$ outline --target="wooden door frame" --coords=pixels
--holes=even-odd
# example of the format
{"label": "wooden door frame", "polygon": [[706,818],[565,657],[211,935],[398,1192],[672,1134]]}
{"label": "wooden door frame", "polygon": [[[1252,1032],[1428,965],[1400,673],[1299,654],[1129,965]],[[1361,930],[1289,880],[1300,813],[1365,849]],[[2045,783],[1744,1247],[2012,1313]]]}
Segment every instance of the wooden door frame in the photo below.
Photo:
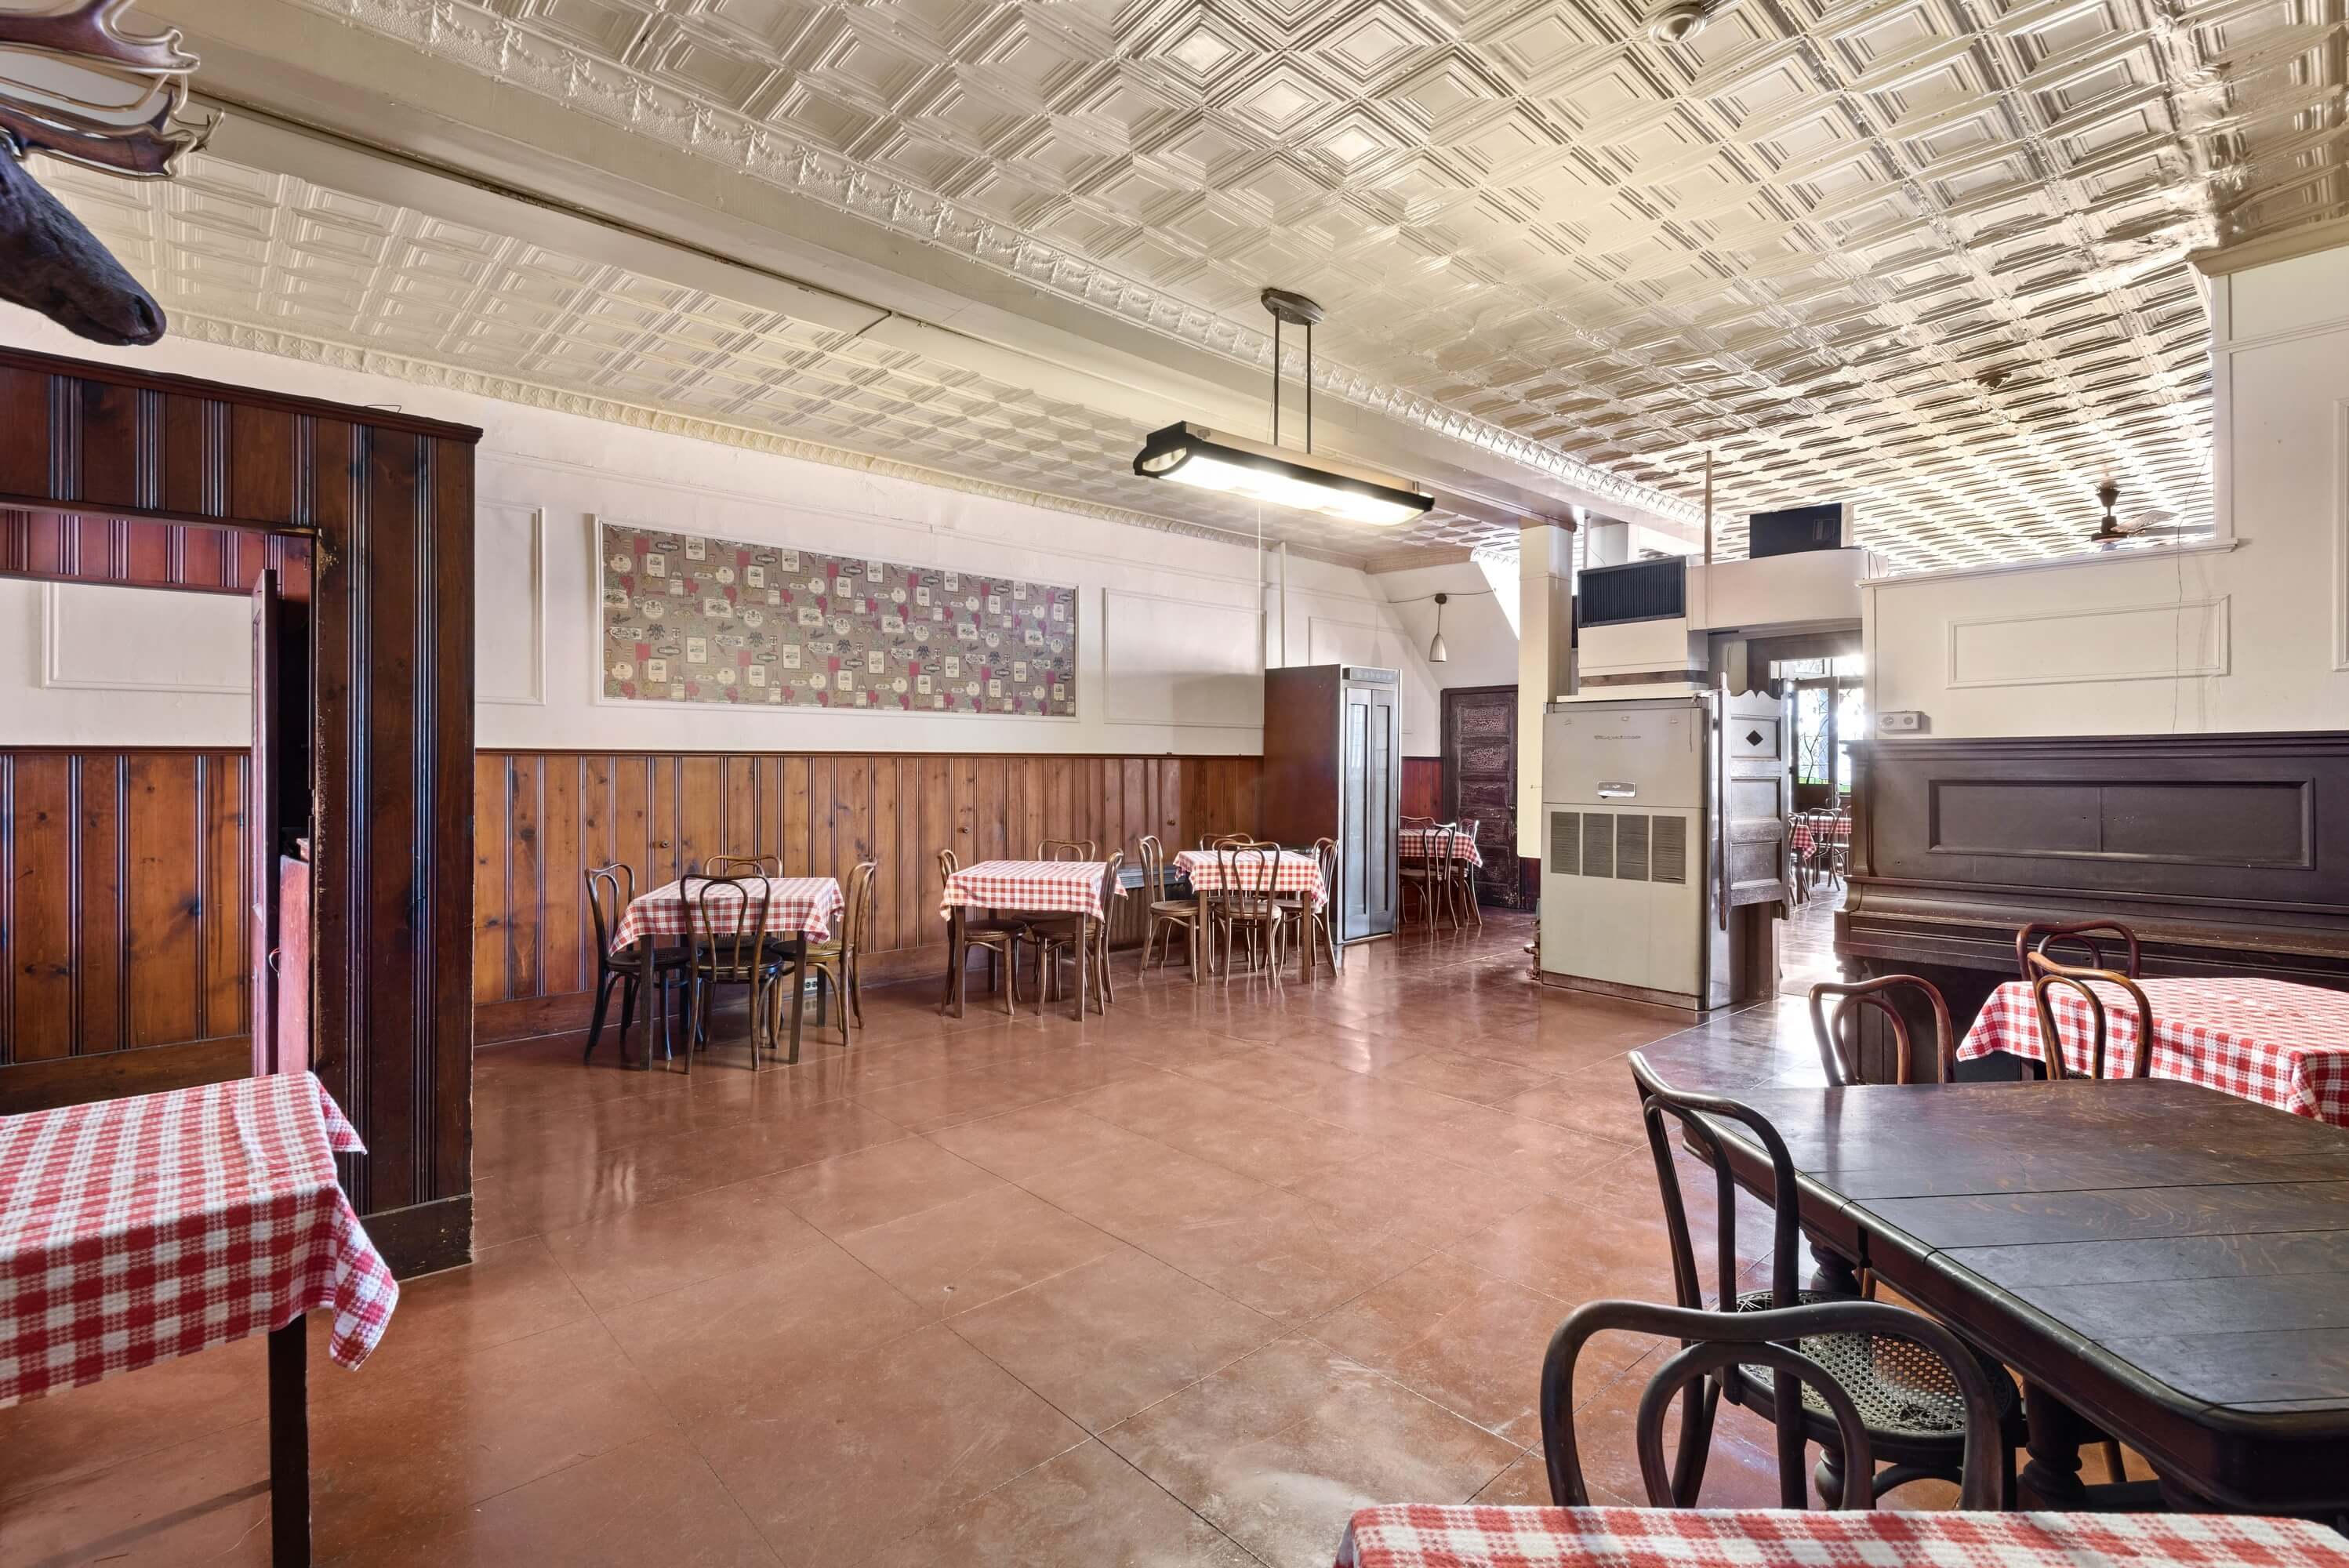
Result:
{"label": "wooden door frame", "polygon": [[[1440,771],[1439,795],[1444,820],[1454,821],[1459,819],[1458,789],[1450,721],[1454,696],[1487,696],[1506,692],[1514,699],[1519,688],[1516,683],[1447,687],[1440,691],[1438,739]],[[1506,844],[1495,838],[1479,844],[1492,875],[1480,874],[1475,881],[1481,892],[1489,882],[1506,882],[1515,896],[1509,903],[1499,907],[1531,908],[1530,903],[1524,895],[1524,877],[1516,872],[1517,852],[1515,839],[1516,795],[1520,742],[1514,707],[1511,712],[1511,833]]]}
{"label": "wooden door frame", "polygon": [[[138,524],[308,541],[309,570],[285,573],[289,648],[304,652],[311,700],[305,730],[313,835],[311,1061],[368,1149],[337,1160],[344,1184],[396,1273],[425,1272],[470,1259],[472,825],[473,455],[480,430],[413,416],[0,347],[0,513],[16,513],[0,543],[0,574],[202,592],[181,571],[136,570],[127,552],[43,568],[5,544],[38,519],[64,513],[119,532]],[[285,569],[291,552],[272,542],[270,563]],[[177,536],[152,556],[180,562]]]}

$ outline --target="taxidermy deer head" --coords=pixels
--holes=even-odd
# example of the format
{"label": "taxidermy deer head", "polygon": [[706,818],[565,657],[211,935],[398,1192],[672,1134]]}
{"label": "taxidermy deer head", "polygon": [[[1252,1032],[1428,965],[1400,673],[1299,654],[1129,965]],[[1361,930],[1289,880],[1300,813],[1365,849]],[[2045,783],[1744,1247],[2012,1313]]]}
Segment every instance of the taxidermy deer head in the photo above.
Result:
{"label": "taxidermy deer head", "polygon": [[110,344],[144,345],[164,335],[163,310],[78,220],[35,181],[23,161],[32,150],[132,178],[165,178],[179,154],[201,144],[211,127],[193,131],[175,125],[196,58],[181,52],[177,30],[154,37],[125,37],[115,23],[130,0],[80,0],[61,8],[30,14],[0,8],[0,298],[43,314],[80,335]]}

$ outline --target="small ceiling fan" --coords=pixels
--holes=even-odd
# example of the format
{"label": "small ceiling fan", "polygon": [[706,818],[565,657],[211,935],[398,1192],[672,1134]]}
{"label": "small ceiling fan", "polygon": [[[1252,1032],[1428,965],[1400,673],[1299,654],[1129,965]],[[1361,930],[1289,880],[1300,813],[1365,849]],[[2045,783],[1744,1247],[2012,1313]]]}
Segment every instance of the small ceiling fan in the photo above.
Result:
{"label": "small ceiling fan", "polygon": [[2209,525],[2175,525],[2171,521],[2175,515],[2166,511],[2153,510],[2134,513],[2125,520],[2116,516],[2116,509],[2120,494],[2117,483],[2109,479],[2099,485],[2095,492],[2104,511],[2096,531],[2089,536],[2088,542],[2106,551],[2127,542],[2158,539],[2173,539],[2209,532]]}

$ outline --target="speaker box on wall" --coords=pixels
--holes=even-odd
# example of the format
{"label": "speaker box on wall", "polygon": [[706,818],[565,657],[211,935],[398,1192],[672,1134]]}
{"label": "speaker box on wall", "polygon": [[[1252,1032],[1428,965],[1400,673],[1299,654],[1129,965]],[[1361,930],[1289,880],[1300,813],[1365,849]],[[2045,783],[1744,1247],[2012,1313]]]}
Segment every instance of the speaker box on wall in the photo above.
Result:
{"label": "speaker box on wall", "polygon": [[1847,503],[1827,503],[1751,514],[1749,520],[1749,555],[1754,558],[1842,548],[1847,544],[1850,509]]}

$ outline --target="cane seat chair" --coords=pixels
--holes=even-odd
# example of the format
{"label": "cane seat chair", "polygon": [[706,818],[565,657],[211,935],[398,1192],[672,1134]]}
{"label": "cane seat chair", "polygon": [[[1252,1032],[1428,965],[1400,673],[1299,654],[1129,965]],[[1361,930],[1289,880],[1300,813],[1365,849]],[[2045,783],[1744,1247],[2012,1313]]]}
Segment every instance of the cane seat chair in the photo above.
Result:
{"label": "cane seat chair", "polygon": [[771,891],[763,877],[717,877],[688,874],[679,884],[695,934],[689,972],[693,995],[688,1008],[696,1024],[696,1039],[684,1053],[687,1071],[690,1073],[696,1042],[706,1049],[709,1020],[716,995],[720,986],[739,985],[748,989],[752,1071],[761,1067],[762,1052],[774,1045],[772,1023],[780,1015],[771,993],[799,979],[787,948],[771,939],[765,921]]}
{"label": "cane seat chair", "polygon": [[[1163,934],[1180,934],[1184,942],[1191,975],[1195,985],[1201,981],[1201,903],[1199,898],[1174,899],[1167,896],[1167,864],[1162,842],[1155,835],[1143,835],[1137,845],[1143,873],[1143,895],[1145,902],[1145,935],[1141,967],[1145,973],[1151,965],[1153,952]],[[1161,965],[1171,959],[1171,948],[1161,954]]]}
{"label": "cane seat chair", "polygon": [[[968,914],[963,923],[964,947],[978,947],[986,952],[990,989],[1003,995],[1006,1011],[1016,1015],[1017,978],[1014,962],[1017,940],[1024,927],[1020,921]],[[958,970],[968,962],[966,953],[951,953],[939,1006],[943,1009],[954,1002]],[[942,886],[959,870],[958,859],[952,850],[939,850],[937,857]]]}
{"label": "cane seat chair", "polygon": [[1279,972],[1282,939],[1290,922],[1291,911],[1274,892],[1279,851],[1278,844],[1252,841],[1222,842],[1216,851],[1219,884],[1213,905],[1213,937],[1221,942],[1221,974],[1231,975],[1235,939],[1245,932],[1252,960],[1257,953],[1258,937],[1274,975]]}
{"label": "cane seat chair", "polygon": [[1046,839],[1040,841],[1037,858],[1042,861],[1096,861],[1101,858],[1095,841],[1069,839]]}
{"label": "cane seat chair", "polygon": [[[643,972],[644,953],[637,943],[616,948],[613,939],[622,916],[635,897],[633,868],[626,861],[588,869],[584,873],[596,952],[595,1000],[588,1038],[583,1055],[583,1064],[592,1059],[604,1028],[611,988],[616,982],[621,985],[622,998],[618,1029],[622,1048],[635,1015]],[[655,985],[664,997],[674,992],[682,997],[692,953],[688,945],[654,944]],[[659,997],[646,998],[647,1027]]]}
{"label": "cane seat chair", "polygon": [[1447,893],[1456,903],[1456,908],[1481,929],[1483,923],[1476,887],[1477,868],[1462,851],[1463,846],[1475,846],[1482,823],[1479,819],[1460,820],[1452,847],[1454,858],[1447,858],[1444,863],[1449,873]]}
{"label": "cane seat chair", "polygon": [[[1872,1083],[1899,1085],[1955,1080],[1956,1039],[1946,1001],[1938,986],[1918,975],[1894,975],[1853,984],[1820,983],[1809,988],[1809,1011],[1824,1071],[1831,1087],[1845,1087]],[[1892,1044],[1893,1061],[1890,1075],[1866,1071],[1857,1025],[1871,1011],[1886,1019]],[[1912,1036],[1912,1016],[1903,1014],[1896,1001],[1903,995],[1913,998],[1926,1008],[1932,1021],[1934,1077],[1920,1077]]]}
{"label": "cane seat chair", "polygon": [[[1732,1099],[1670,1088],[1639,1051],[1630,1057],[1665,1211],[1678,1306],[1685,1310],[1760,1314],[1852,1298],[1800,1288],[1796,1275],[1798,1228],[1794,1166],[1784,1140],[1763,1114]],[[1873,1497],[1918,1478],[1960,1480],[1968,1437],[1966,1378],[1944,1357],[1923,1347],[1916,1337],[1840,1331],[1804,1338],[1800,1352],[1829,1372],[1864,1423],[1871,1458],[1890,1462],[1868,1481]],[[1773,1168],[1769,1192],[1761,1195],[1774,1212],[1770,1288],[1738,1291],[1737,1195],[1723,1140],[1707,1119],[1741,1122],[1766,1150]],[[1717,1300],[1706,1303],[1666,1119],[1679,1121],[1682,1137],[1716,1174]],[[2011,1506],[2014,1480],[2013,1451],[2025,1439],[2020,1396],[2012,1378],[1995,1359],[1970,1348],[1965,1352],[1986,1387],[2001,1442],[1998,1496]],[[1826,1451],[1817,1475],[1822,1496],[1845,1494],[1843,1425],[1831,1399],[1806,1385],[1801,1397],[1800,1436]],[[1707,1386],[1702,1423],[1709,1429],[1713,1401],[1722,1398],[1768,1418],[1778,1413],[1774,1377],[1758,1359],[1718,1368]],[[1805,1501],[1798,1474],[1781,1476],[1782,1507],[1800,1508]]]}
{"label": "cane seat chair", "polygon": [[823,1027],[826,1020],[826,992],[830,993],[831,1005],[837,1007],[843,1046],[850,1043],[852,1014],[855,1026],[862,1027],[860,957],[872,940],[875,906],[876,861],[864,861],[852,869],[844,889],[843,918],[833,935],[824,942],[809,942],[806,951],[809,973],[816,985],[817,1025]]}
{"label": "cane seat chair", "polygon": [[1454,844],[1459,830],[1457,823],[1434,822],[1427,824],[1419,841],[1419,854],[1410,857],[1398,856],[1399,899],[1414,891],[1418,895],[1422,919],[1432,933],[1439,906],[1456,930],[1461,922],[1453,900],[1454,877],[1453,867]]}
{"label": "cane seat chair", "polygon": [[1316,967],[1325,956],[1333,973],[1343,971],[1340,950],[1335,941],[1332,917],[1339,898],[1339,847],[1335,839],[1326,837],[1316,840],[1311,851],[1326,898],[1317,909],[1309,891],[1276,895],[1298,928],[1297,936],[1306,944],[1310,958],[1301,957],[1299,964]]}
{"label": "cane seat chair", "polygon": [[[1822,1421],[1834,1432],[1834,1449],[1850,1457],[1827,1501],[1831,1508],[1872,1509],[1878,1437],[1863,1394],[1855,1392],[1836,1351],[1840,1346],[1898,1346],[1904,1363],[1935,1367],[1949,1375],[1948,1418],[1955,1423],[1959,1510],[1994,1512],[2004,1504],[2012,1452],[2005,1453],[1996,1387],[1978,1359],[1943,1326],[1906,1307],[1836,1299],[1778,1308],[1719,1312],[1619,1300],[1599,1300],[1578,1307],[1555,1332],[1545,1356],[1537,1406],[1552,1500],[1559,1508],[1591,1505],[1574,1429],[1576,1361],[1591,1336],[1609,1331],[1681,1341],[1649,1381],[1635,1415],[1634,1438],[1649,1506],[1668,1509],[1697,1506],[1722,1378],[1753,1377],[1771,1383],[1782,1502],[1802,1507],[1804,1438]],[[1667,1467],[1662,1426],[1676,1396],[1682,1405],[1677,1451]],[[1784,1409],[1776,1404],[1775,1383],[1782,1377],[1800,1387],[1799,1409],[1791,1388]]]}
{"label": "cane seat chair", "polygon": [[758,855],[713,854],[706,858],[703,868],[706,874],[713,876],[746,877],[781,877],[781,859],[774,854]]}
{"label": "cane seat chair", "polygon": [[1094,1010],[1105,1013],[1107,1005],[1114,1001],[1108,955],[1112,906],[1119,892],[1123,852],[1118,850],[1102,861],[1102,915],[1072,914],[1035,917],[1027,922],[1021,937],[1034,945],[1037,953],[1039,1011],[1047,1001],[1058,1000],[1061,960],[1071,957],[1081,969],[1079,981],[1081,1005],[1089,996]]}

